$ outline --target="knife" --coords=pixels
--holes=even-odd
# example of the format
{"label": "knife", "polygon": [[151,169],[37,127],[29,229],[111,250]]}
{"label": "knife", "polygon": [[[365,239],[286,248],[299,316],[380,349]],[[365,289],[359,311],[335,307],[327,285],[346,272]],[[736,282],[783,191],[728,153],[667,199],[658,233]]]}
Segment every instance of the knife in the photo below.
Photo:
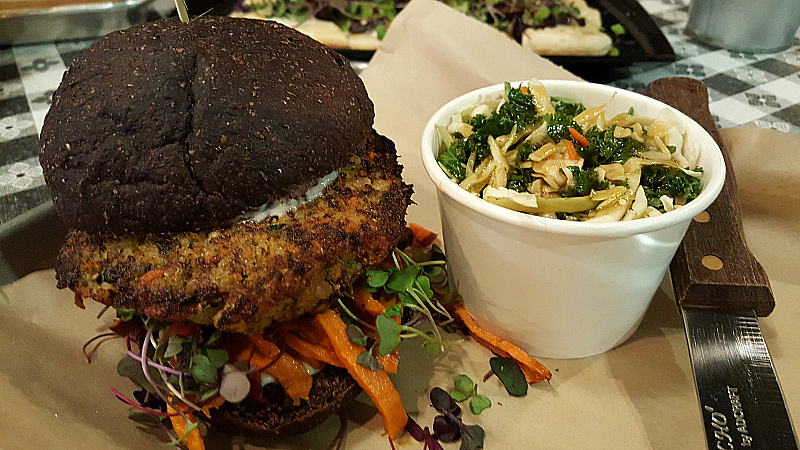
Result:
{"label": "knife", "polygon": [[693,220],[670,265],[670,269],[676,300],[682,312],[707,442],[708,449],[798,449],[798,444],[773,365],[757,319],[770,314],[776,305],[766,272],[748,249],[744,239],[735,178],[728,156],[709,109],[707,88],[701,81],[682,77],[656,79],[645,88],[644,94],[676,108],[700,124],[715,140],[722,150],[727,170],[724,186],[716,201]]}

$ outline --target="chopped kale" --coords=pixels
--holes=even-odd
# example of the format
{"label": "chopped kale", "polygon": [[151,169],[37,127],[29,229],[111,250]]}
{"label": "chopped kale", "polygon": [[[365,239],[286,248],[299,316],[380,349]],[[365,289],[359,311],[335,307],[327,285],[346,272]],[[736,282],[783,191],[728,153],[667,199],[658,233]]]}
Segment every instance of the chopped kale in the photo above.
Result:
{"label": "chopped kale", "polygon": [[[551,102],[556,112],[567,114],[574,116],[578,115],[586,109],[583,104],[574,100],[570,98],[564,97],[551,97]],[[578,127],[576,129],[580,131]]]}
{"label": "chopped kale", "polygon": [[644,144],[632,139],[624,139],[614,137],[614,130],[617,126],[612,126],[611,128],[601,131],[594,127],[584,132],[584,136],[589,140],[590,146],[576,148],[579,155],[585,159],[585,168],[595,168],[602,164],[617,163],[623,164],[635,154],[640,153],[644,151]]}
{"label": "chopped kale", "polygon": [[598,181],[597,173],[594,169],[582,170],[576,166],[569,166],[569,168],[572,173],[575,185],[558,191],[562,197],[570,197],[585,196],[590,194],[592,190],[603,190],[609,188],[609,182],[606,180]]}
{"label": "chopped kale", "polygon": [[517,147],[517,151],[516,162],[518,163],[523,162],[528,160],[531,153],[532,153],[542,146],[540,144],[532,145],[527,142],[521,142]]}
{"label": "chopped kale", "polygon": [[520,128],[541,121],[542,117],[537,113],[533,97],[529,94],[525,93],[519,88],[511,88],[508,83],[505,90],[507,90],[508,102],[501,106],[500,111],[493,116],[500,116],[505,117]]}
{"label": "chopped kale", "polygon": [[[437,161],[442,168],[448,172],[449,176],[453,177],[460,183],[466,176],[466,172],[464,164],[463,164],[458,156],[463,155],[463,141],[456,141],[444,152],[439,155]],[[466,162],[466,158],[464,158],[464,162]]]}
{"label": "chopped kale", "polygon": [[529,185],[535,180],[533,169],[527,169],[514,167],[510,167],[507,177],[507,189],[513,190],[519,192],[526,192]]}
{"label": "chopped kale", "polygon": [[548,114],[543,116],[548,125],[547,132],[550,137],[556,142],[564,139],[570,136],[569,128],[579,129],[578,125],[574,122],[572,115],[562,112],[557,111],[553,114]]}
{"label": "chopped kale", "polygon": [[[667,195],[674,198],[679,197],[685,198],[687,202],[695,198],[699,195],[701,188],[700,179],[692,176],[677,168],[663,165],[650,165],[642,168],[641,180],[640,183],[644,189],[648,201],[648,205],[652,206],[662,212],[666,211],[659,197],[662,195]],[[696,168],[695,171],[702,171],[702,168]]]}

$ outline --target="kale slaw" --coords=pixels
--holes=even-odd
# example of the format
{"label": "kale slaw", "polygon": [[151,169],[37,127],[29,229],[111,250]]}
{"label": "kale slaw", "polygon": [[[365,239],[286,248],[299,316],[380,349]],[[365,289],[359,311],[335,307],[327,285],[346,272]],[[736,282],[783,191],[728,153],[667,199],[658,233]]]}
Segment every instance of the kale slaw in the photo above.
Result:
{"label": "kale slaw", "polygon": [[588,109],[580,103],[564,97],[550,97],[542,84],[534,79],[515,87],[506,82],[504,93],[480,100],[451,117],[446,125],[436,125],[437,162],[448,178],[467,191],[492,203],[514,210],[536,215],[573,221],[611,222],[659,215],[685,205],[700,193],[702,168],[697,167],[700,152],[697,144],[686,142],[687,128],[671,110],[665,108],[654,117],[638,117],[633,109],[606,119],[607,106],[614,96],[601,105]]}

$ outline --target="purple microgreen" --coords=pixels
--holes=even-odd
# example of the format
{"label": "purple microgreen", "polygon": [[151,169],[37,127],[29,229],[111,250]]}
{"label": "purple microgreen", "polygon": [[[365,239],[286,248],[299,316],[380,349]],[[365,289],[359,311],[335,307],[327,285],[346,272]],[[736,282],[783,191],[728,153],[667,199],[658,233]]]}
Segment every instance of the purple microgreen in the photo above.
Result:
{"label": "purple microgreen", "polygon": [[405,429],[412,437],[419,442],[423,442],[426,436],[421,426],[409,416],[406,424]]}
{"label": "purple microgreen", "polygon": [[443,450],[442,446],[439,443],[430,432],[429,428],[425,426],[424,430],[426,438],[425,439],[425,448],[431,450]]}
{"label": "purple microgreen", "polygon": [[460,450],[474,450],[483,449],[485,433],[482,427],[478,425],[464,425],[462,429]]}
{"label": "purple microgreen", "polygon": [[494,375],[494,372],[491,370],[490,370],[483,376],[482,381],[485,382],[493,375]]}
{"label": "purple microgreen", "polygon": [[134,398],[138,401],[140,405],[150,409],[159,410],[162,412],[166,412],[166,402],[157,395],[152,394],[148,392],[144,389],[133,391]]}
{"label": "purple microgreen", "polygon": [[133,407],[138,409],[149,414],[160,417],[171,417],[176,416],[181,414],[179,413],[166,413],[146,408],[129,399],[117,390],[113,388],[111,388],[112,391],[119,399]]}
{"label": "purple microgreen", "polygon": [[383,370],[384,366],[380,363],[370,350],[367,350],[358,355],[356,363],[360,365],[368,368],[372,370]]}
{"label": "purple microgreen", "polygon": [[430,393],[430,398],[432,406],[440,413],[450,413],[456,416],[460,414],[461,410],[459,406],[452,398],[446,390],[435,386]]}
{"label": "purple microgreen", "polygon": [[434,418],[433,428],[434,432],[432,437],[442,442],[454,442],[461,437],[461,431],[459,426],[451,417],[444,415],[439,415]]}
{"label": "purple microgreen", "polygon": [[158,387],[152,377],[148,369],[148,360],[147,353],[148,347],[152,337],[153,333],[154,325],[149,325],[143,342],[141,348],[140,359],[141,367],[141,371],[144,375],[147,380],[157,391]]}
{"label": "purple microgreen", "polygon": [[[201,408],[187,398],[183,391],[183,383],[184,377],[178,377],[179,384],[181,389],[179,391],[170,380],[166,372],[162,371],[159,371],[159,375],[160,375],[163,382],[166,387],[174,396],[193,409],[197,411],[202,411],[202,408]],[[178,409],[173,403],[168,402],[174,409]],[[162,395],[161,391],[159,391],[159,395]],[[166,398],[163,395],[162,398]]]}
{"label": "purple microgreen", "polygon": [[95,336],[86,342],[82,347],[82,351],[84,358],[87,363],[91,363],[90,355],[87,351],[88,346],[93,342],[99,339],[107,337],[115,337],[120,336],[116,333],[112,332],[106,332],[108,333],[103,333]]}
{"label": "purple microgreen", "polygon": [[[183,376],[191,376],[191,372],[184,372],[165,365],[160,364],[155,362],[151,360],[146,360],[148,365],[149,366],[154,369],[166,372],[174,375]],[[126,355],[141,364],[141,356],[129,350]]]}
{"label": "purple microgreen", "polygon": [[513,358],[501,357],[494,357],[490,359],[490,365],[494,374],[500,379],[509,394],[513,396],[523,396],[527,394],[528,386],[524,374],[517,363]]}
{"label": "purple microgreen", "polygon": [[96,317],[96,319],[100,319],[105,312],[110,308],[110,305],[105,305],[98,313]]}
{"label": "purple microgreen", "polygon": [[[139,360],[129,356],[121,359],[117,365],[117,371],[118,375],[128,378],[136,385],[147,390],[148,392],[155,393],[157,392],[156,388],[150,384],[148,380],[141,371],[141,365]],[[151,367],[151,375],[156,374],[156,369]]]}
{"label": "purple microgreen", "polygon": [[354,324],[348,324],[346,328],[346,332],[349,339],[353,342],[361,346],[366,347],[367,345],[368,336],[364,334],[362,330],[358,326]]}

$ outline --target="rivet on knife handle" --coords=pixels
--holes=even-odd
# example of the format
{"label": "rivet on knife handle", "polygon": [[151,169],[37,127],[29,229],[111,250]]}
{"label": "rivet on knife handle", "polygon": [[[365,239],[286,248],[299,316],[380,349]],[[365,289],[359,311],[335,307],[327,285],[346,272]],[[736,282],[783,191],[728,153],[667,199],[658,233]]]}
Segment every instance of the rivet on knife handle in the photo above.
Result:
{"label": "rivet on knife handle", "polygon": [[655,80],[645,88],[644,94],[674,107],[693,119],[706,129],[721,147],[726,164],[727,172],[724,186],[717,200],[702,214],[693,220],[671,263],[670,269],[677,302],[682,307],[714,308],[724,310],[754,310],[758,316],[765,316],[771,313],[775,306],[773,294],[765,271],[748,249],[744,239],[735,176],[730,164],[730,160],[709,110],[707,89],[702,82],[690,78],[674,77]]}

